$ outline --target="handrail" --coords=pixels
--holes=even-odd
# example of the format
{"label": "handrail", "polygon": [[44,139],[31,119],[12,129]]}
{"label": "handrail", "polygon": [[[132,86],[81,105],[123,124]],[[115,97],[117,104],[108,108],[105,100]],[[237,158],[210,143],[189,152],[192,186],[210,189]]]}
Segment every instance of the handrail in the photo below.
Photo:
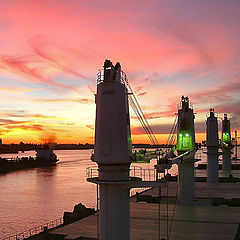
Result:
{"label": "handrail", "polygon": [[[104,81],[104,69],[99,69],[97,73],[97,84],[98,84]],[[124,73],[121,69],[120,77],[120,81],[123,85],[124,84],[128,83],[128,80],[127,80],[125,72]]]}
{"label": "handrail", "polygon": [[[144,181],[156,181],[157,172],[156,169],[144,169],[141,167],[137,166],[133,166],[130,168],[129,177],[135,177],[143,179],[141,180]],[[94,167],[88,167],[86,170],[86,178],[88,179],[95,178],[99,177],[99,170],[97,166],[92,166]]]}
{"label": "handrail", "polygon": [[38,234],[44,231],[45,228],[49,229],[47,230],[54,228],[63,224],[63,218],[59,218],[55,220],[53,220],[43,224],[36,227],[31,228],[20,233],[10,236],[6,238],[2,238],[1,240],[15,240],[19,239],[21,240]]}

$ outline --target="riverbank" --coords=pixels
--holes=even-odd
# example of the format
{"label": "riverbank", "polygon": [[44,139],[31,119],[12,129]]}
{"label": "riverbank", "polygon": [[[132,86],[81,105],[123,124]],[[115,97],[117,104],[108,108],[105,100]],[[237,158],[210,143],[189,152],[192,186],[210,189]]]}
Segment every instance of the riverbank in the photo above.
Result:
{"label": "riverbank", "polygon": [[[0,145],[0,154],[13,153],[15,153],[29,151],[35,150],[40,148],[41,149],[45,144],[19,143],[21,144],[4,144]],[[53,150],[73,150],[90,149],[94,149],[94,146],[95,145],[86,143],[87,144],[65,144],[49,143],[49,144]],[[154,148],[166,148],[173,147],[170,145],[160,144],[160,145],[140,144],[133,144],[134,147],[137,148],[149,149]]]}
{"label": "riverbank", "polygon": [[[13,153],[15,153],[29,151],[40,149],[42,149],[46,144],[30,144],[21,143],[19,144],[4,144],[0,145],[0,154]],[[51,146],[51,149],[56,150],[74,150],[89,149],[93,149],[95,145],[86,143],[87,144],[59,144],[53,143],[55,144],[47,144],[47,145]]]}

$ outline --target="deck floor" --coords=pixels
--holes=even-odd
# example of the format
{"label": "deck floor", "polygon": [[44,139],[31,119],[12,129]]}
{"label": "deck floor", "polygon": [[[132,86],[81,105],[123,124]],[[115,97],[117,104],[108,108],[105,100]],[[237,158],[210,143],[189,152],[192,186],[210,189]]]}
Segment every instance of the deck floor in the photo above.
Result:
{"label": "deck floor", "polygon": [[[169,204],[160,204],[160,234],[161,238],[159,238],[159,204],[154,204],[141,202],[137,203],[131,201],[130,206],[131,240],[152,240],[167,239],[167,225],[169,230],[171,228],[169,240],[211,240],[215,239],[222,240],[233,240],[238,226],[240,223],[240,207],[229,207],[225,205],[215,206],[208,204],[210,198],[223,198],[227,199],[236,198],[240,198],[240,183],[224,183],[212,184],[196,182],[196,202],[192,206],[188,206]],[[58,234],[66,236],[66,239],[82,239],[86,238],[91,239],[97,239],[97,214],[95,214],[71,224],[52,231],[53,234]],[[169,196],[176,196],[177,182],[170,182],[168,189]],[[159,190],[154,188],[143,193],[149,195],[158,196]],[[198,198],[205,198],[207,202],[198,201]],[[166,194],[166,188],[162,188],[162,195]],[[173,214],[174,206],[175,206],[174,216]],[[173,215],[173,222],[171,220]]]}

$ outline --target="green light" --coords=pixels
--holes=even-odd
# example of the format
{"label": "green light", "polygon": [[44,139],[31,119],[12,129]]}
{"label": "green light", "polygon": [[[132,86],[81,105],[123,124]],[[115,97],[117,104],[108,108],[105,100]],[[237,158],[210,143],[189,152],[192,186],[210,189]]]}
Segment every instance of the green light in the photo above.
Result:
{"label": "green light", "polygon": [[179,130],[178,136],[177,143],[176,147],[177,151],[188,151],[194,149],[195,145],[194,141],[193,143],[193,138],[191,132],[188,130],[181,130],[180,132]]}
{"label": "green light", "polygon": [[137,163],[149,163],[152,158],[153,157],[150,157],[147,153],[146,149],[141,149],[137,152],[135,149],[134,152],[132,154],[132,162]]}
{"label": "green light", "polygon": [[231,134],[228,132],[223,132],[222,135],[222,142],[226,143],[227,144],[231,143]]}

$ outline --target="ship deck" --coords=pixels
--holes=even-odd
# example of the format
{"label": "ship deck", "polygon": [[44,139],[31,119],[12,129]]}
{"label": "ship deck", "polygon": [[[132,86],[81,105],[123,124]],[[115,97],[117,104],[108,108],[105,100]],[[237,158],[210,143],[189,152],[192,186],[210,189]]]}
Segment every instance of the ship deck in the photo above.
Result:
{"label": "ship deck", "polygon": [[[170,182],[168,188],[169,200],[169,204],[166,204],[166,198],[160,205],[160,225],[159,222],[159,203],[136,202],[136,197],[131,199],[130,208],[131,236],[131,240],[152,240],[167,239],[167,225],[168,227],[168,233],[171,225],[170,235],[168,240],[201,240],[210,240],[214,239],[223,240],[233,240],[237,231],[240,220],[240,207],[232,207],[226,204],[223,205],[213,206],[212,202],[214,198],[220,198],[229,200],[240,198],[240,183],[225,183],[209,184],[205,182],[196,182],[196,198],[192,206],[187,206],[176,204],[175,206],[174,196],[176,196],[176,182]],[[50,236],[54,237],[54,239],[97,239],[97,214],[96,214],[83,219],[50,232]],[[143,196],[150,195],[154,197],[159,197],[159,190],[154,188],[139,194]],[[162,188],[161,194],[166,196],[167,188]],[[160,239],[159,236],[159,225],[160,227]]]}

